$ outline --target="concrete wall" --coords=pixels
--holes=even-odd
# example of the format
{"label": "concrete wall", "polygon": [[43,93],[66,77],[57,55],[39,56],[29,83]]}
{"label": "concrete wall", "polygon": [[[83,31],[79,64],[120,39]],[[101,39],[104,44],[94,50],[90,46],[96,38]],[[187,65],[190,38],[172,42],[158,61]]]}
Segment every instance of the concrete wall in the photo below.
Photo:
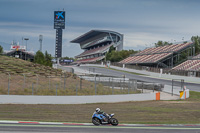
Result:
{"label": "concrete wall", "polygon": [[[161,90],[164,92],[172,94],[172,86],[168,85],[164,85],[164,88]],[[174,95],[178,95],[179,97],[181,89],[182,88],[174,86],[173,89],[173,93]]]}
{"label": "concrete wall", "polygon": [[136,94],[118,95],[107,95],[89,96],[34,96],[28,95],[30,96],[20,95],[0,95],[0,104],[77,104],[96,103],[107,103],[116,102],[135,101],[143,101],[152,100],[156,100],[156,93],[152,93],[154,92],[150,93]]}

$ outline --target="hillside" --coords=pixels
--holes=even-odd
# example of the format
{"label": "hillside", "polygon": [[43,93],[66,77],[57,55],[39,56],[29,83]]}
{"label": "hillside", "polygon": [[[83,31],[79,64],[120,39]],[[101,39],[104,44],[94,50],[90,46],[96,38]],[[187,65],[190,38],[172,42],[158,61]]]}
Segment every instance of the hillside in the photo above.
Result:
{"label": "hillside", "polygon": [[[10,57],[4,56],[0,56],[0,95],[4,94],[17,95],[72,95],[93,95],[95,94],[94,83],[92,82],[81,79],[79,77],[72,73],[67,72],[63,73],[62,70],[56,69],[49,67],[37,64],[17,58]],[[112,94],[113,91],[112,88],[105,87],[101,84],[97,84],[97,93],[98,95],[107,94]],[[117,94],[127,94],[128,90],[121,91],[118,89],[114,89],[114,93]],[[135,93],[135,90],[134,92],[131,93]]]}
{"label": "hillside", "polygon": [[55,76],[60,75],[62,74],[62,70],[57,69],[53,69],[53,68],[37,64],[17,58],[10,57],[4,56],[0,56],[0,73],[10,73],[11,75],[22,74],[28,74],[30,76],[36,76],[37,74],[43,76],[50,76],[48,75]]}
{"label": "hillside", "polygon": [[63,73],[61,69],[56,69],[46,66],[34,63],[17,58],[10,57],[4,56],[0,56],[0,94],[8,94],[8,87],[9,89],[9,93],[12,94],[17,95],[15,94],[24,95],[30,95],[32,94],[32,90],[34,90],[34,94],[39,95],[55,95],[56,93],[56,85],[58,90],[58,95],[60,92],[60,95],[70,94],[72,94],[67,91],[63,91],[66,90],[70,88],[75,88],[76,84],[76,79],[78,78],[77,76],[71,73],[67,73],[69,72]]}

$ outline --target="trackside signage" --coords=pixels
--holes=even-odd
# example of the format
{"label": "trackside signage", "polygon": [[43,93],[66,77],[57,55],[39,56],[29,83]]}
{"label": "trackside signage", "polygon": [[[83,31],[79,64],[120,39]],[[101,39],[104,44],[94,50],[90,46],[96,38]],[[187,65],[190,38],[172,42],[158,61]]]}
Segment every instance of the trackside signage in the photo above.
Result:
{"label": "trackside signage", "polygon": [[26,46],[13,45],[11,45],[11,50],[17,50],[15,49],[22,50],[26,50]]}
{"label": "trackside signage", "polygon": [[65,11],[54,11],[54,29],[65,29]]}

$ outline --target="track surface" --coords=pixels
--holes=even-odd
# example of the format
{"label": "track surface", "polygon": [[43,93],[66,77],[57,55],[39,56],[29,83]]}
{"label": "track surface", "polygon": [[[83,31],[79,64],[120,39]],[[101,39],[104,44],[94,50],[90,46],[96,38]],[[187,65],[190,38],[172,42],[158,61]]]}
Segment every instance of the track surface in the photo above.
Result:
{"label": "track surface", "polygon": [[[143,81],[148,82],[159,83],[168,85],[172,85],[172,81],[170,80],[161,79],[157,78],[154,78],[146,76],[137,75],[124,72],[113,70],[103,68],[95,67],[84,66],[80,66],[81,69],[89,70],[89,68],[95,68],[95,73],[100,73],[104,75],[113,76],[122,77],[122,75],[124,75],[128,78],[130,79],[134,79]],[[197,91],[200,92],[200,84],[190,83],[186,83],[185,81],[185,84],[189,89],[193,91]]]}
{"label": "track surface", "polygon": [[135,127],[123,126],[81,126],[77,125],[72,126],[68,125],[40,125],[22,124],[0,124],[0,133],[43,133],[48,132],[52,133],[63,132],[84,133],[107,133],[105,132],[114,133],[119,133],[128,132],[133,133],[131,132],[140,133],[183,133],[200,133],[200,127],[177,127],[156,127],[152,126],[146,127],[133,126]]}

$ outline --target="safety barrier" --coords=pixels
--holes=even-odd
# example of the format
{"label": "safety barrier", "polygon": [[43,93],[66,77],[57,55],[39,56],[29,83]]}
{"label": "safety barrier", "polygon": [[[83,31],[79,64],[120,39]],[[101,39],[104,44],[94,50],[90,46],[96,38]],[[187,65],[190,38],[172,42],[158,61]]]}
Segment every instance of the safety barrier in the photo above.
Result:
{"label": "safety barrier", "polygon": [[184,90],[179,92],[180,94],[180,99],[185,99],[189,98],[189,89],[184,88]]}
{"label": "safety barrier", "polygon": [[118,102],[137,101],[141,101],[156,100],[160,100],[160,93],[156,93],[150,92],[152,93],[133,94],[119,95],[99,95],[81,96],[41,96],[23,95],[0,95],[0,100],[1,98],[0,104],[77,104],[96,103],[111,103]]}

